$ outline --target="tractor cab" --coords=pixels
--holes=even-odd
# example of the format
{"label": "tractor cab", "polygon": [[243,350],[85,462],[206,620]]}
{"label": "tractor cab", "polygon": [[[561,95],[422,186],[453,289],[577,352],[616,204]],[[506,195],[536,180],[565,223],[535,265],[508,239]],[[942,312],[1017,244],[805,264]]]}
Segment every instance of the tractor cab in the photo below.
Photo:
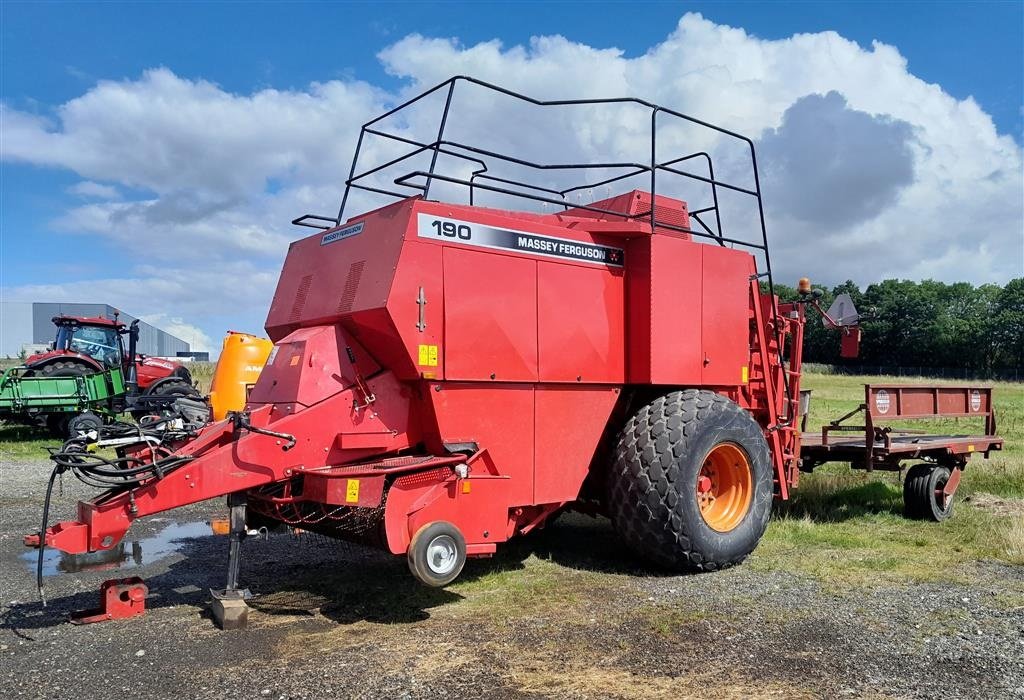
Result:
{"label": "tractor cab", "polygon": [[107,368],[122,365],[125,355],[122,337],[124,326],[118,322],[100,318],[55,317],[53,321],[57,328],[56,338],[52,350],[61,353],[71,353],[90,357],[100,365]]}

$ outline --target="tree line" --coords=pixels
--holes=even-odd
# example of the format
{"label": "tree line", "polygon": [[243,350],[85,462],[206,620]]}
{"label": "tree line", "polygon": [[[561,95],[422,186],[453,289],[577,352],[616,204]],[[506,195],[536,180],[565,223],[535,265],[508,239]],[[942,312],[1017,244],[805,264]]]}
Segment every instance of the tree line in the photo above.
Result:
{"label": "tree line", "polygon": [[[859,357],[853,360],[839,358],[840,335],[824,327],[815,311],[808,309],[808,321],[805,332],[804,361],[836,365],[937,368],[962,368],[980,376],[992,376],[1015,370],[1024,370],[1024,278],[1015,278],[1003,286],[992,284],[976,286],[966,282],[949,284],[933,281],[888,280],[867,286],[863,291],[851,280],[825,291],[820,304],[826,311],[838,294],[848,293],[863,317],[861,324],[863,331]],[[774,289],[784,302],[799,297],[795,288],[777,284]]]}

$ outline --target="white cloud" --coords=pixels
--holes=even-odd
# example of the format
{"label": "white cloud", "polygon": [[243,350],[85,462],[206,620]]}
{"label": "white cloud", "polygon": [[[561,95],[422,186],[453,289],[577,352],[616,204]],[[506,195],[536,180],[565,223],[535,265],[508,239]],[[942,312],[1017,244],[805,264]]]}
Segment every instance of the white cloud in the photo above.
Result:
{"label": "white cloud", "polygon": [[206,351],[216,355],[219,348],[215,347],[215,342],[201,329],[194,325],[187,323],[180,318],[172,318],[164,314],[155,314],[146,316],[142,320],[167,332],[176,337],[189,343],[190,351],[195,352]]}
{"label": "white cloud", "polygon": [[115,200],[121,197],[119,190],[115,186],[105,185],[91,181],[82,181],[68,188],[67,191],[72,194],[82,198],[91,199]]}
{"label": "white cloud", "polygon": [[[405,82],[396,94],[359,81],[333,80],[299,89],[233,94],[208,81],[183,79],[165,68],[151,69],[135,80],[103,81],[43,117],[0,105],[0,154],[5,160],[72,171],[87,181],[73,187],[73,193],[96,201],[74,203],[53,222],[57,231],[110,241],[127,254],[130,272],[117,278],[21,287],[14,294],[51,292],[116,300],[127,310],[186,320],[216,339],[235,316],[262,321],[288,241],[304,234],[286,223],[302,212],[335,213],[360,124],[393,104],[456,73],[472,75],[539,98],[640,96],[746,134],[758,141],[774,266],[782,282],[806,273],[825,284],[851,278],[862,283],[893,276],[1001,282],[1024,273],[1024,196],[1020,146],[1010,137],[998,134],[990,117],[971,99],[958,100],[912,75],[898,49],[878,43],[865,49],[831,31],[767,41],[688,13],[665,39],[633,59],[614,48],[591,47],[557,36],[533,38],[528,45],[505,47],[497,40],[464,47],[456,39],[407,36],[379,53],[385,69]],[[467,93],[457,100],[448,131],[523,157],[572,159],[621,158],[645,150],[648,117],[635,109],[612,110],[573,122],[568,111],[543,125],[535,111]],[[664,151],[709,147],[722,157],[719,177],[738,175],[740,160],[722,142],[668,129],[658,142]],[[432,139],[440,103],[433,99],[396,127],[406,134]],[[369,138],[363,163],[379,162],[394,149]],[[371,200],[356,196],[347,213],[356,213]],[[727,216],[728,234],[750,237]]]}

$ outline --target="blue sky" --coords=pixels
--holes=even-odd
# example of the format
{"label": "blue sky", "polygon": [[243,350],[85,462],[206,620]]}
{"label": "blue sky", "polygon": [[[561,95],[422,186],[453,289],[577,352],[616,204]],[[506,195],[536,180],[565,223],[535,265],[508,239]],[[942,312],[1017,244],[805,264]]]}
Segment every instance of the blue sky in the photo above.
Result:
{"label": "blue sky", "polygon": [[[95,91],[98,81],[140,82],[147,70],[163,67],[179,80],[211,82],[228,96],[251,96],[269,88],[305,95],[313,82],[365,83],[395,95],[433,74],[434,64],[463,65],[467,48],[499,38],[503,47],[530,46],[531,37],[561,35],[574,46],[622,49],[624,62],[642,57],[674,33],[683,13],[698,12],[713,25],[737,27],[769,47],[796,34],[834,31],[871,53],[873,40],[894,47],[907,62],[899,77],[937,84],[944,95],[959,103],[970,96],[991,120],[997,136],[1009,137],[1019,152],[1024,114],[1024,3],[454,3],[135,3],[1,3],[2,58],[0,100],[16,118],[44,117],[50,134],[71,129],[61,123],[60,106]],[[3,244],[2,281],[7,298],[27,294],[110,294],[112,280],[131,279],[184,267],[223,276],[215,264],[184,263],[164,245],[147,252],[147,236],[174,236],[172,228],[156,235],[142,227],[127,233],[86,226],[80,206],[102,196],[68,191],[86,181],[117,190],[116,201],[166,200],[190,188],[180,184],[162,186],[151,177],[119,177],[115,164],[102,167],[67,156],[11,155],[14,129],[4,129],[4,161],[0,164]],[[267,302],[265,280],[251,305],[225,304],[198,310],[177,291],[161,306],[158,286],[125,285],[145,298],[109,300],[130,312],[179,320],[184,333],[192,327],[214,339],[229,327],[258,331]],[[259,202],[288,189],[291,170],[280,173],[270,168],[261,183],[223,193],[214,185],[196,197],[203,201],[247,201],[233,221],[248,212],[269,211]],[[272,252],[261,251],[239,272],[272,277],[279,261]],[[850,103],[833,108],[879,113],[885,107],[857,105],[856,89],[837,80],[834,89]],[[421,51],[423,65],[417,69],[401,68],[417,61],[405,55],[385,65],[377,54],[397,44],[406,52]],[[1013,146],[987,139],[963,144],[963,150],[993,148],[1013,162]],[[451,50],[402,41],[409,35],[457,40]],[[996,257],[1021,254],[1012,245],[1017,208],[994,226],[1010,227],[1010,249],[995,250]],[[975,281],[1005,281],[1014,271],[985,275],[984,270],[964,270],[963,277]],[[713,120],[727,105],[702,102],[699,113]],[[709,65],[735,57],[717,56],[714,43],[700,47]],[[355,130],[358,120],[339,115],[339,135]],[[926,133],[923,124],[894,109],[893,116]],[[261,224],[295,238],[283,220]],[[781,114],[751,128],[780,129]],[[866,243],[873,235],[866,221],[857,231]],[[567,66],[564,80],[572,86],[576,67]],[[295,201],[291,214],[304,213],[307,202]],[[850,268],[836,277],[856,276],[862,268]],[[919,269],[907,266],[907,276],[925,276]],[[786,86],[787,75],[765,78]],[[499,51],[495,61],[515,58]],[[912,171],[921,174],[920,154]],[[971,121],[956,127],[971,132]],[[775,143],[787,143],[777,130]],[[825,92],[817,85],[806,92]],[[935,146],[919,139],[926,150]]]}

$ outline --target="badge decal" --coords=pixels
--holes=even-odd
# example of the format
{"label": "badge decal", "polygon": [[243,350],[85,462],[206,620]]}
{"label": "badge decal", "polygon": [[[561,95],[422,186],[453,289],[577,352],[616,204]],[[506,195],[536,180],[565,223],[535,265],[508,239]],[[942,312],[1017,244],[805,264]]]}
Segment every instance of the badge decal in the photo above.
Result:
{"label": "badge decal", "polygon": [[418,213],[417,237],[495,249],[512,251],[568,260],[618,267],[622,267],[624,262],[624,251],[618,248],[592,243],[500,228],[442,217],[424,213]]}

